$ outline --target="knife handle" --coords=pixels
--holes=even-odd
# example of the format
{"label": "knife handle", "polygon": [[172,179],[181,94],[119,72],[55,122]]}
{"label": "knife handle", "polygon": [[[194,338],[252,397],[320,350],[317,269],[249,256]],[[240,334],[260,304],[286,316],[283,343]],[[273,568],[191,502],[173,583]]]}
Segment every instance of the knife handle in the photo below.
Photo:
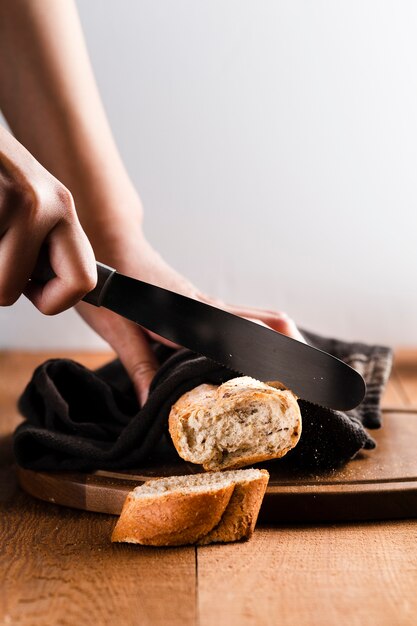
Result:
{"label": "knife handle", "polygon": [[[100,307],[105,293],[110,283],[110,279],[116,271],[115,269],[100,262],[96,262],[97,270],[97,275],[98,277],[96,286],[93,290],[86,294],[82,300],[97,307]],[[53,271],[49,263],[44,262],[38,266],[32,278],[38,282],[45,283],[57,276]]]}
{"label": "knife handle", "polygon": [[116,271],[115,269],[100,262],[96,262],[98,279],[96,286],[93,290],[86,294],[82,300],[97,307],[101,306],[103,298],[108,287],[110,283],[112,277]]}

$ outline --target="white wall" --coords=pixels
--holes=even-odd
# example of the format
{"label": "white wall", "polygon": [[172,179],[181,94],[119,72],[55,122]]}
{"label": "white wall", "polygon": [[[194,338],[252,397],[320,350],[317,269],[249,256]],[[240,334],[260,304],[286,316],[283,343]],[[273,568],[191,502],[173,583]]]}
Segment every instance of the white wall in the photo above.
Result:
{"label": "white wall", "polygon": [[[301,324],[326,334],[394,344],[417,344],[417,5],[413,1],[265,0],[159,0],[91,0],[78,3],[97,79],[121,152],[145,203],[147,236],[164,256],[202,288],[229,301],[286,310]],[[44,318],[23,301],[11,309],[0,311],[0,341],[2,346],[98,346],[93,334],[71,312],[53,320]]]}

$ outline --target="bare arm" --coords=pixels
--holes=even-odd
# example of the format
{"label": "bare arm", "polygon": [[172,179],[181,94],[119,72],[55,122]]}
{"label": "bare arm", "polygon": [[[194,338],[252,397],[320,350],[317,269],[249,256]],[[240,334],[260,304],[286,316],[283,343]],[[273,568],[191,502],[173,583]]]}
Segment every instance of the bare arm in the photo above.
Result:
{"label": "bare arm", "polygon": [[[42,164],[72,192],[80,221],[92,244],[97,258],[128,274],[190,296],[214,303],[239,314],[259,320],[282,332],[300,337],[293,322],[281,313],[229,307],[200,293],[189,281],[167,265],[146,239],[142,229],[143,213],[140,200],[129,179],[116,148],[99,96],[86,50],[75,6],[73,0],[0,0],[0,105],[15,135]],[[109,312],[81,303],[77,309],[90,325],[114,347],[131,377],[141,400],[146,398],[148,387],[157,366],[148,342],[148,334],[139,327]]]}
{"label": "bare arm", "polygon": [[77,211],[90,238],[94,239],[90,224],[105,221],[117,211],[118,217],[141,220],[142,211],[139,199],[127,175],[114,142],[97,89],[82,34],[75,6],[73,0],[0,0],[0,106],[15,136],[35,157],[42,165],[71,190],[77,207]]}

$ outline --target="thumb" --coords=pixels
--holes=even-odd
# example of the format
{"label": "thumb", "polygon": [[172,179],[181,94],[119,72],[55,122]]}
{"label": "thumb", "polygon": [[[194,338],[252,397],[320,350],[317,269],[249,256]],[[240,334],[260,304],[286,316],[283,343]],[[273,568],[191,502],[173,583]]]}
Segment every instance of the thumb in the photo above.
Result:
{"label": "thumb", "polygon": [[116,351],[132,382],[141,406],[145,405],[149,392],[149,387],[158,368],[158,363],[145,334],[140,328],[137,327],[132,330],[132,335],[124,337],[122,341],[112,346]]}
{"label": "thumb", "polygon": [[76,308],[86,322],[113,348],[127,372],[132,382],[141,406],[146,402],[150,384],[159,366],[158,362],[150,346],[147,335],[141,327],[123,318],[108,310],[94,307],[81,301]]}

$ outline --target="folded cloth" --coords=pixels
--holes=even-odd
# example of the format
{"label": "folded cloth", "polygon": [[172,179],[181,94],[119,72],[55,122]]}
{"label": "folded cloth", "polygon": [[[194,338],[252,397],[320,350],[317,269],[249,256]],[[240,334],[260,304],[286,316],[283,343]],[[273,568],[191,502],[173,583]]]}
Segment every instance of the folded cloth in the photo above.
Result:
{"label": "folded cloth", "polygon": [[[124,469],[139,468],[147,463],[166,433],[168,417],[171,407],[182,394],[202,383],[219,384],[237,375],[206,358],[184,349],[175,352],[162,345],[155,344],[154,349],[161,366],[154,378],[146,404],[140,409],[132,386],[126,372],[118,359],[94,372],[75,362],[65,359],[48,360],[37,368],[19,401],[19,408],[26,420],[18,426],[14,434],[14,453],[19,466],[36,470],[68,470],[87,471],[97,469]],[[331,353],[361,371],[367,383],[367,394],[361,405],[355,410],[344,413],[323,408],[299,399],[303,422],[302,436],[297,446],[285,457],[285,466],[309,471],[332,469],[352,458],[360,449],[373,449],[376,444],[363,427],[377,428],[381,425],[380,398],[390,371],[392,355],[388,348],[343,342],[304,332],[307,341],[313,345]]]}

